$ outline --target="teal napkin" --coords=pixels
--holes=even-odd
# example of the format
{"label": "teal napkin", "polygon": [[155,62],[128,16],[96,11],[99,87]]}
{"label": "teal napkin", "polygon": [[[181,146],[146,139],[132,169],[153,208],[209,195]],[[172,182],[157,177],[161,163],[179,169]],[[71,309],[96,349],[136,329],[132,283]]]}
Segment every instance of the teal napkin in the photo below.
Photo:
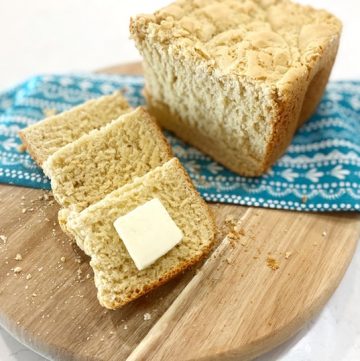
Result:
{"label": "teal napkin", "polygon": [[[186,144],[171,134],[165,133],[175,153],[189,173],[200,193],[207,201],[273,208],[312,211],[337,211],[341,210],[360,211],[360,81],[330,82],[315,115],[299,129],[285,155],[279,159],[269,172],[261,177],[253,178],[242,177],[226,169],[198,150]],[[28,187],[50,189],[49,180],[26,152],[21,152],[20,146],[21,142],[17,134],[20,129],[40,120],[50,113],[61,112],[89,99],[113,92],[118,89],[124,90],[127,98],[132,106],[144,104],[142,92],[144,82],[141,76],[78,74],[67,75],[44,75],[34,77],[11,89],[0,94],[0,182]]]}

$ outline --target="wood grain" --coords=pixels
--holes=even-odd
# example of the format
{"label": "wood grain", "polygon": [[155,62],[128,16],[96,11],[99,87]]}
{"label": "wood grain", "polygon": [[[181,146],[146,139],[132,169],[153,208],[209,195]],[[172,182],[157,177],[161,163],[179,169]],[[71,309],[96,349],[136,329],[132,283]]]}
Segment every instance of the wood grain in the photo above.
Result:
{"label": "wood grain", "polygon": [[[226,217],[240,219],[245,235],[223,241],[206,263],[188,272],[148,295],[117,311],[107,311],[99,306],[87,257],[61,233],[56,217],[58,208],[54,201],[43,199],[44,191],[5,185],[0,185],[0,234],[7,237],[6,243],[0,240],[0,323],[24,343],[47,357],[57,360],[97,361],[120,360],[202,360],[250,359],[274,347],[296,333],[324,304],[338,285],[350,261],[360,234],[360,216],[356,214],[330,214],[300,213],[214,204],[210,205],[217,218],[219,243],[229,228],[224,226]],[[141,72],[138,64],[128,67],[112,67],[111,72]],[[280,265],[276,271],[266,265],[270,256]],[[151,320],[144,320],[144,313],[151,313]],[[18,252],[22,255],[21,262],[14,259]],[[14,274],[14,267],[21,267],[21,272]]]}

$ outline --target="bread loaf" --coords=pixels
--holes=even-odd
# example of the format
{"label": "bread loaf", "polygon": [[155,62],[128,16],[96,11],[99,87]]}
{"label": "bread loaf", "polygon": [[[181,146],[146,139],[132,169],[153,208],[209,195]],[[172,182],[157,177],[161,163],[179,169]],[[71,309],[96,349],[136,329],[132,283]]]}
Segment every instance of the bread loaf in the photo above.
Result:
{"label": "bread loaf", "polygon": [[156,116],[162,126],[172,131],[189,143],[197,147],[233,171],[246,176],[262,175],[284,151],[289,144],[296,130],[314,111],[322,95],[337,53],[341,28],[341,24],[337,18],[325,11],[295,4],[287,0],[179,0],[151,15],[141,15],[131,20],[130,31],[138,49],[143,56],[146,85],[145,92],[150,112]]}

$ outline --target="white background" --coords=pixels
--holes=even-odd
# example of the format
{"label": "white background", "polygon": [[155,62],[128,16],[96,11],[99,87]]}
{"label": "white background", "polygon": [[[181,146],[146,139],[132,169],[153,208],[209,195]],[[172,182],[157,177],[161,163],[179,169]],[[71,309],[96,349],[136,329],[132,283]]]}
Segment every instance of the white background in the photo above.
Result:
{"label": "white background", "polygon": [[[141,59],[128,36],[129,16],[139,13],[150,12],[168,3],[170,0],[136,0],[130,1],[114,0],[0,0],[0,90],[13,85],[34,74],[43,73],[75,71],[89,71],[107,66]],[[262,357],[260,361],[360,361],[360,253],[359,249],[342,283],[319,317],[310,324],[296,337],[270,354]],[[334,13],[342,20],[344,25],[342,41],[337,61],[332,75],[332,79],[360,79],[360,0],[297,0],[303,3],[326,8]],[[0,361],[39,361],[44,359],[21,345],[0,328]]]}

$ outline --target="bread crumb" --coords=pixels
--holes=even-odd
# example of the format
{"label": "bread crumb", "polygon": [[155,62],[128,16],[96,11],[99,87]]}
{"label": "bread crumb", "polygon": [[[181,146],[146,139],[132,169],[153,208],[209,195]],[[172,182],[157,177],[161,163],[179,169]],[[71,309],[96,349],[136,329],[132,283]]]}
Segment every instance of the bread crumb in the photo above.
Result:
{"label": "bread crumb", "polygon": [[123,329],[126,330],[128,329],[128,326],[126,325],[124,325]]}
{"label": "bread crumb", "polygon": [[30,273],[26,275],[26,280],[30,280],[32,277],[32,275]]}
{"label": "bread crumb", "polygon": [[151,314],[149,313],[145,313],[143,317],[145,321],[152,319],[151,318]]}
{"label": "bread crumb", "polygon": [[65,263],[66,262],[66,258],[63,256],[60,258],[61,262]]}
{"label": "bread crumb", "polygon": [[18,152],[22,153],[26,151],[26,146],[24,144],[20,144],[17,148]]}
{"label": "bread crumb", "polygon": [[237,234],[241,236],[245,236],[245,232],[244,228],[240,225],[239,224],[235,226],[234,230]]}
{"label": "bread crumb", "polygon": [[279,265],[277,260],[272,257],[268,257],[266,261],[267,262],[267,266],[273,270],[275,271],[275,270],[279,269]]}
{"label": "bread crumb", "polygon": [[7,237],[4,235],[0,235],[0,239],[5,245],[7,241]]}
{"label": "bread crumb", "polygon": [[324,232],[323,230],[322,235],[324,238],[327,234],[327,232],[325,231]]}
{"label": "bread crumb", "polygon": [[306,195],[303,195],[301,199],[302,203],[306,203],[308,199]]}
{"label": "bread crumb", "polygon": [[243,241],[240,242],[241,245],[245,247],[246,245],[247,247],[247,242],[243,240]]}
{"label": "bread crumb", "polygon": [[20,253],[17,253],[15,257],[16,262],[17,261],[21,261],[23,259]]}
{"label": "bread crumb", "polygon": [[225,219],[225,224],[233,226],[235,226],[236,223],[235,216],[231,215],[227,215]]}
{"label": "bread crumb", "polygon": [[39,267],[38,270],[40,273],[43,269],[43,267]]}
{"label": "bread crumb", "polygon": [[27,209],[25,208],[23,208],[22,211],[23,214],[26,213]]}
{"label": "bread crumb", "polygon": [[292,253],[293,252],[289,251],[285,253],[285,259],[289,259],[292,254]]}
{"label": "bread crumb", "polygon": [[15,267],[13,270],[14,273],[20,273],[22,270],[22,268],[20,267]]}

